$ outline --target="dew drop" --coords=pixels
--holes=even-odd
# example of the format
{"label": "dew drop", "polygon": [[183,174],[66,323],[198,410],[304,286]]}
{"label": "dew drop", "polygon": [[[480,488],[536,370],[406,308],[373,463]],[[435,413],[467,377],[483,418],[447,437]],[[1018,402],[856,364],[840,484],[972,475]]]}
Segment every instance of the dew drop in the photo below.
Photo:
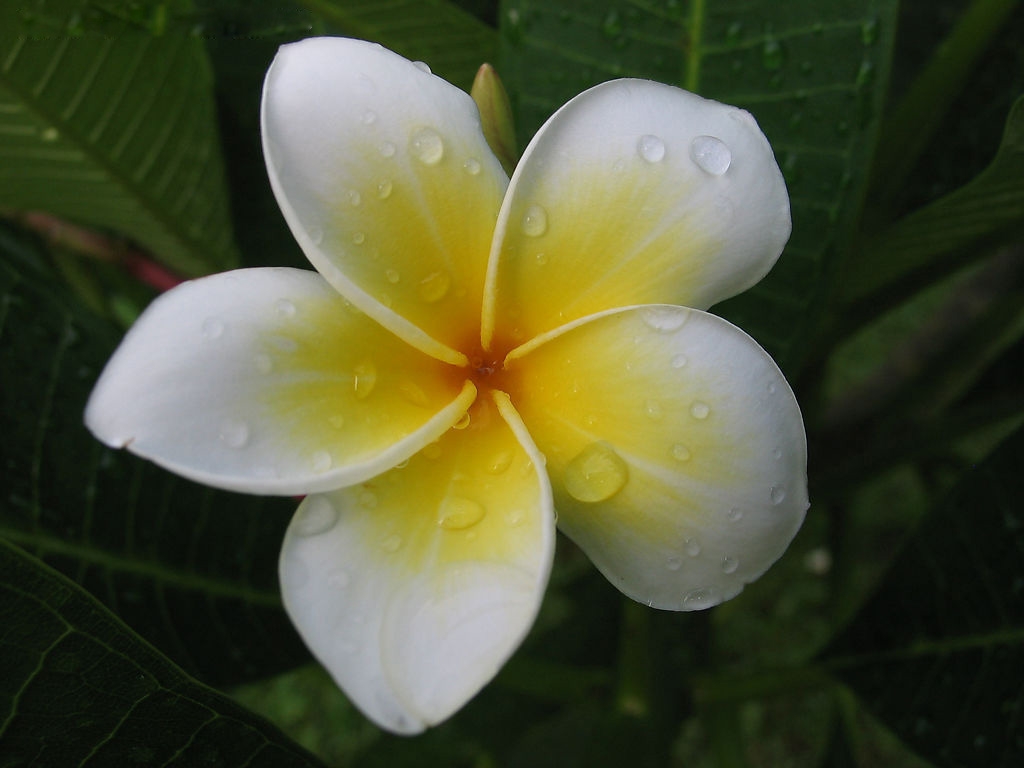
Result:
{"label": "dew drop", "polygon": [[485,509],[481,504],[465,497],[451,496],[443,500],[438,511],[437,524],[442,528],[448,530],[463,530],[474,526],[485,517]]}
{"label": "dew drop", "polygon": [[378,148],[381,155],[386,158],[389,158],[394,156],[396,152],[396,146],[392,142],[386,141],[380,144]]}
{"label": "dew drop", "polygon": [[680,369],[686,366],[689,358],[684,354],[680,353],[673,356],[671,360],[671,366],[676,369]]}
{"label": "dew drop", "polygon": [[732,155],[727,145],[721,140],[712,136],[702,135],[694,138],[690,146],[690,156],[694,163],[704,171],[715,176],[720,176],[726,173],[731,165]]}
{"label": "dew drop", "polygon": [[711,410],[709,405],[701,401],[695,401],[690,408],[690,413],[693,418],[700,420],[706,419],[709,415]]}
{"label": "dew drop", "polygon": [[488,463],[487,470],[490,474],[498,475],[504,473],[511,465],[513,461],[513,454],[508,451],[503,451],[494,455]]}
{"label": "dew drop", "polygon": [[521,222],[521,226],[525,235],[532,237],[541,237],[547,230],[548,224],[547,213],[544,208],[536,204],[532,204],[525,209]]}
{"label": "dew drop", "polygon": [[446,272],[438,271],[429,274],[419,282],[418,293],[421,299],[428,303],[434,303],[439,301],[445,297],[449,290],[451,281],[450,277]]}
{"label": "dew drop", "polygon": [[733,507],[729,510],[727,514],[728,519],[732,522],[737,522],[741,520],[744,516],[744,512],[742,509]]}
{"label": "dew drop", "polygon": [[201,332],[204,337],[208,339],[216,339],[222,336],[225,330],[225,323],[218,318],[212,317],[205,319],[201,325]]}
{"label": "dew drop", "polygon": [[402,382],[399,386],[399,392],[407,401],[419,407],[429,407],[430,401],[425,391],[417,384],[410,380]]}
{"label": "dew drop", "polygon": [[659,420],[663,415],[663,410],[661,405],[657,400],[651,399],[647,399],[644,405],[644,409],[647,417],[653,420]]}
{"label": "dew drop", "polygon": [[444,156],[444,144],[440,135],[432,128],[424,127],[413,133],[410,139],[410,148],[413,155],[424,164],[432,166],[438,164]]}
{"label": "dew drop", "polygon": [[279,299],[275,304],[275,309],[278,315],[282,317],[289,318],[294,317],[297,312],[296,306],[291,301],[284,299]]}
{"label": "dew drop", "polygon": [[580,501],[590,503],[602,501],[612,497],[624,487],[628,479],[628,467],[611,446],[604,442],[599,441],[590,444],[568,463],[565,470],[564,483],[569,494]]}
{"label": "dew drop", "polygon": [[413,64],[417,69],[426,74],[432,74],[431,69],[427,63],[423,61],[414,61]]}
{"label": "dew drop", "polygon": [[666,148],[662,139],[653,135],[644,135],[638,140],[637,147],[638,153],[642,159],[649,163],[658,163],[664,159],[666,152]]}
{"label": "dew drop", "polygon": [[777,460],[781,459],[783,455],[783,450],[779,447],[775,447],[772,452],[773,457]]}
{"label": "dew drop", "polygon": [[687,538],[684,542],[684,550],[687,555],[691,557],[696,557],[700,555],[702,548],[698,540],[691,538]]}
{"label": "dew drop", "polygon": [[297,535],[308,537],[322,534],[328,532],[336,525],[339,513],[327,497],[319,495],[312,495],[299,508],[290,530]]}
{"label": "dew drop", "polygon": [[391,180],[387,179],[382,179],[377,183],[376,190],[376,194],[379,199],[387,199],[391,194],[393,190],[393,184]]}
{"label": "dew drop", "polygon": [[381,549],[389,553],[396,553],[401,547],[403,542],[401,537],[397,534],[392,534],[381,540]]}
{"label": "dew drop", "polygon": [[683,609],[690,610],[697,610],[707,608],[716,604],[714,588],[706,587],[692,590],[685,595],[682,602]]}
{"label": "dew drop", "polygon": [[333,463],[333,460],[330,453],[323,451],[317,451],[312,456],[311,461],[311,465],[314,472],[322,473],[330,469]]}
{"label": "dew drop", "polygon": [[470,425],[471,419],[470,413],[466,412],[459,419],[459,420],[452,425],[452,428],[458,430],[462,430],[466,429]]}
{"label": "dew drop", "polygon": [[377,379],[377,370],[375,365],[369,361],[363,361],[355,365],[353,373],[353,382],[354,392],[357,399],[365,399],[371,394],[375,387]]}
{"label": "dew drop", "polygon": [[352,235],[352,242],[357,245],[362,245],[365,241],[365,233],[358,231]]}
{"label": "dew drop", "polygon": [[690,460],[692,456],[691,452],[688,447],[680,443],[675,443],[671,449],[671,453],[674,459],[680,462],[686,462]]}
{"label": "dew drop", "polygon": [[343,415],[339,414],[335,414],[328,417],[328,424],[335,429],[339,429],[343,428],[345,424],[345,420]]}
{"label": "dew drop", "polygon": [[468,158],[463,164],[463,168],[469,175],[474,176],[478,175],[481,170],[481,164],[476,158]]}
{"label": "dew drop", "polygon": [[668,557],[666,561],[666,566],[669,570],[674,572],[679,570],[682,566],[682,559],[679,557],[674,555]]}
{"label": "dew drop", "polygon": [[674,308],[653,307],[644,310],[642,317],[645,324],[650,328],[660,333],[670,334],[679,330],[685,323],[688,316],[685,311]]}
{"label": "dew drop", "polygon": [[396,270],[392,268],[386,269],[385,276],[389,283],[393,284],[397,284],[400,280],[400,273]]}
{"label": "dew drop", "polygon": [[548,258],[546,254],[542,252],[536,254],[534,258],[535,262],[538,266],[545,266],[548,262]]}
{"label": "dew drop", "polygon": [[233,420],[226,420],[221,423],[218,435],[219,439],[227,446],[233,448],[241,448],[245,446],[249,439],[249,428],[244,422]]}
{"label": "dew drop", "polygon": [[367,110],[362,114],[361,118],[361,122],[365,125],[370,125],[374,124],[377,120],[377,114],[371,110]]}
{"label": "dew drop", "polygon": [[779,505],[786,499],[786,491],[784,487],[780,486],[772,486],[770,490],[770,498],[773,505]]}
{"label": "dew drop", "polygon": [[261,353],[254,355],[254,364],[258,372],[263,374],[267,374],[271,372],[273,368],[273,363],[269,355]]}
{"label": "dew drop", "polygon": [[523,523],[524,517],[522,510],[516,509],[507,512],[504,517],[507,524],[511,527],[517,527]]}
{"label": "dew drop", "polygon": [[733,574],[738,568],[739,564],[737,559],[727,556],[722,559],[721,564],[722,571],[726,574]]}

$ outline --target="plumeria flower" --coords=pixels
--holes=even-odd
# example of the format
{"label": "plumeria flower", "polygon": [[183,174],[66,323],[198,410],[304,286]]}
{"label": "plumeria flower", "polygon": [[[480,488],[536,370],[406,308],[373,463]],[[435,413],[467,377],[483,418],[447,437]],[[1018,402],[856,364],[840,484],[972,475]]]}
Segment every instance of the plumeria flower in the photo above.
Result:
{"label": "plumeria flower", "polygon": [[319,37],[281,48],[267,74],[262,107],[263,141],[270,182],[289,226],[317,272],[284,268],[244,269],[188,282],[158,298],[132,328],[104,371],[87,408],[86,423],[99,438],[204,484],[248,493],[304,495],[284,540],[279,572],[285,607],[310,649],[359,708],[385,729],[413,734],[450,716],[491,679],[524,638],[537,614],[553,559],[556,522],[623,594],[669,611],[707,608],[735,595],[781,555],[800,525],[807,507],[805,436],[796,399],[776,365],[748,335],[705,309],[759,281],[776,261],[791,230],[787,192],[769,145],[750,114],[659,83],[624,79],[597,86],[567,103],[537,132],[510,181],[486,143],[474,101],[420,64],[363,41]]}

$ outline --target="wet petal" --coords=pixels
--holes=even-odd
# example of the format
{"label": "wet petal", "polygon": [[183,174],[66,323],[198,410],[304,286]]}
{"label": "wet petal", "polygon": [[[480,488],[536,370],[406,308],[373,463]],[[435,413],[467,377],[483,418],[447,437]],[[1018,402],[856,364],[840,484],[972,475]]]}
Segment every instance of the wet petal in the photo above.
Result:
{"label": "wet petal", "polygon": [[484,343],[495,333],[499,344],[517,344],[574,319],[616,307],[646,303],[673,303],[704,309],[753,285],[771,269],[790,234],[789,196],[769,145],[750,114],[666,85],[640,80],[620,80],[597,86],[569,102],[545,124],[524,153],[499,216],[485,302]]}
{"label": "wet petal", "polygon": [[734,596],[781,555],[799,527],[807,507],[805,438],[800,412],[792,391],[771,358],[748,336],[718,316],[671,306],[648,306],[604,313],[514,353],[507,376],[509,389],[522,394],[514,401],[539,449],[546,455],[561,529],[577,542],[612,583],[636,600],[667,609],[704,608]]}
{"label": "wet petal", "polygon": [[186,283],[156,299],[129,332],[101,375],[87,406],[86,423],[99,439],[114,447],[124,447],[190,479],[221,488],[255,493],[298,494],[328,490],[368,478],[397,464],[442,434],[471,405],[475,391],[446,365],[408,346],[347,303],[315,272],[283,268],[232,271]]}
{"label": "wet petal", "polygon": [[272,186],[291,229],[310,261],[350,302],[431,355],[454,362],[465,361],[456,349],[466,344],[465,329],[478,327],[484,274],[496,216],[508,179],[486,144],[476,107],[468,95],[421,67],[375,44],[339,38],[315,38],[282,47],[267,73],[263,100],[262,123],[264,150]]}
{"label": "wet petal", "polygon": [[489,681],[524,638],[538,610],[553,556],[554,524],[550,490],[540,456],[506,398],[497,393],[495,403],[483,397],[474,406],[468,428],[452,431],[411,459],[408,465],[356,486],[305,499],[288,529],[281,557],[281,581],[286,609],[307,644],[351,699],[365,714],[387,730],[413,734],[448,717]]}

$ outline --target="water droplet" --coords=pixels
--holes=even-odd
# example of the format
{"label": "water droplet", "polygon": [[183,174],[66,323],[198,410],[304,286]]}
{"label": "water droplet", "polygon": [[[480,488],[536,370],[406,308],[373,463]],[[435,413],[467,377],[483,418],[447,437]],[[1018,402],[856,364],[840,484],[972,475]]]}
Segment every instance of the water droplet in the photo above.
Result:
{"label": "water droplet", "polygon": [[381,155],[386,158],[389,158],[395,155],[396,147],[392,142],[386,141],[380,144],[378,148]]}
{"label": "water droplet", "polygon": [[431,69],[427,63],[423,61],[414,61],[413,64],[417,69],[426,74],[432,74]]}
{"label": "water droplet", "polygon": [[548,258],[546,254],[542,252],[536,254],[534,258],[535,262],[538,266],[545,266],[548,262]]}
{"label": "water droplet", "polygon": [[377,496],[373,491],[365,490],[359,495],[359,502],[362,507],[369,509],[375,509],[378,504],[378,500]]}
{"label": "water droplet", "polygon": [[413,155],[424,164],[432,166],[438,164],[444,156],[444,144],[440,135],[432,128],[424,127],[413,133],[410,139],[410,148]]}
{"label": "water droplet", "polygon": [[269,355],[261,353],[254,355],[254,363],[258,372],[265,374],[267,374],[271,372],[273,368],[273,362]]}
{"label": "water droplet", "polygon": [[240,448],[246,445],[249,439],[249,429],[245,422],[228,419],[221,422],[218,437],[226,445],[232,448]]}
{"label": "water droplet", "polygon": [[421,299],[428,303],[434,303],[444,298],[450,287],[451,280],[449,275],[443,271],[437,271],[429,274],[419,282],[418,293]]}
{"label": "water droplet", "polygon": [[544,208],[536,204],[532,204],[526,208],[521,220],[521,226],[523,231],[527,236],[534,237],[541,237],[547,230],[548,224],[547,213]]}
{"label": "water droplet", "polygon": [[440,527],[449,530],[462,530],[472,527],[482,520],[485,515],[485,509],[481,504],[473,500],[462,497],[453,496],[444,498],[439,508],[437,522]]}
{"label": "water droplet", "polygon": [[361,117],[361,120],[364,125],[370,125],[374,124],[377,120],[377,114],[371,110],[366,110]]}
{"label": "water droplet", "polygon": [[326,451],[317,451],[312,455],[311,462],[311,466],[314,472],[324,472],[330,469],[333,463],[333,460],[330,453]]}
{"label": "water droplet", "polygon": [[516,527],[522,524],[524,520],[524,513],[520,509],[515,509],[507,512],[504,517],[507,524],[512,527]]}
{"label": "water droplet", "polygon": [[776,71],[782,68],[785,60],[785,51],[781,43],[776,39],[772,37],[766,38],[762,47],[762,63],[765,69],[771,71]]}
{"label": "water droplet", "polygon": [[685,323],[688,316],[685,311],[674,307],[653,307],[644,310],[642,315],[644,323],[650,328],[660,333],[673,333],[679,330]]}
{"label": "water droplet", "polygon": [[294,317],[297,312],[296,306],[291,301],[284,299],[279,299],[275,304],[275,309],[278,315],[282,317],[289,318]]}
{"label": "water droplet", "polygon": [[403,542],[401,537],[397,534],[391,534],[383,539],[380,546],[385,552],[394,553],[398,551],[401,547]]}
{"label": "water droplet", "polygon": [[410,380],[405,380],[399,386],[399,392],[407,401],[419,407],[429,407],[430,401],[425,391],[417,384]]}
{"label": "water droplet", "polygon": [[625,485],[628,479],[628,467],[609,444],[598,441],[590,444],[568,463],[565,470],[564,483],[569,494],[580,501],[591,503],[606,500],[620,491]]}
{"label": "water droplet", "polygon": [[400,273],[396,270],[392,268],[386,269],[385,276],[389,283],[393,284],[397,284],[400,280]]}
{"label": "water droplet", "polygon": [[201,325],[201,332],[204,337],[208,339],[216,339],[222,336],[226,327],[224,322],[218,318],[212,317],[205,319]]}
{"label": "water droplet", "polygon": [[686,538],[683,545],[685,553],[691,557],[696,557],[700,555],[702,548],[698,540],[691,538]]}
{"label": "water droplet", "polygon": [[678,571],[682,566],[682,559],[678,556],[674,555],[668,557],[666,561],[666,567],[671,571]]}
{"label": "water droplet", "polygon": [[345,424],[345,420],[343,415],[339,414],[335,414],[328,417],[328,422],[330,426],[336,429],[341,429]]}
{"label": "water droplet", "polygon": [[314,225],[309,225],[306,230],[310,240],[314,246],[319,246],[324,241],[324,232],[321,227]]}
{"label": "water droplet", "polygon": [[726,173],[731,165],[732,155],[727,145],[717,137],[702,135],[694,138],[690,146],[690,156],[694,163],[704,171],[715,176],[720,176]]}
{"label": "water droplet", "polygon": [[733,507],[729,510],[727,514],[728,519],[732,522],[737,522],[741,520],[744,516],[744,512],[742,509]]}
{"label": "water droplet", "polygon": [[358,231],[352,234],[352,242],[357,245],[362,245],[365,241],[365,233]]}
{"label": "water droplet", "polygon": [[693,418],[700,420],[706,419],[709,415],[711,410],[709,405],[701,401],[695,401],[690,408],[690,413]]}
{"label": "water droplet", "polygon": [[688,357],[684,354],[680,353],[673,356],[671,360],[671,364],[673,368],[678,369],[685,367],[688,361]]}
{"label": "water droplet", "polygon": [[779,447],[775,447],[772,452],[773,457],[777,460],[781,459],[783,455],[783,450]]}
{"label": "water droplet", "polygon": [[786,491],[784,487],[780,486],[772,486],[770,490],[770,498],[773,505],[779,505],[786,499]]}
{"label": "water droplet", "polygon": [[468,158],[463,164],[463,168],[469,175],[474,176],[478,175],[481,170],[481,164],[476,158]]}
{"label": "water droplet", "polygon": [[663,410],[661,405],[657,400],[651,399],[647,399],[644,406],[646,415],[653,420],[657,420],[661,418],[663,414]]}
{"label": "water droplet", "polygon": [[461,430],[467,429],[471,422],[471,418],[470,414],[466,411],[459,419],[459,420],[452,425],[452,429]]}
{"label": "water droplet", "polygon": [[681,462],[686,462],[690,460],[692,456],[691,451],[684,445],[680,443],[675,443],[671,449],[671,453],[674,459]]}
{"label": "water droplet", "polygon": [[738,560],[727,556],[722,559],[721,564],[722,571],[726,574],[731,574],[737,571],[739,565]]}
{"label": "water droplet", "polygon": [[319,495],[311,495],[299,508],[291,527],[293,533],[300,536],[314,536],[328,532],[336,525],[338,518],[337,510],[327,497]]}
{"label": "water droplet", "polygon": [[494,455],[491,459],[487,467],[488,472],[496,475],[504,473],[511,465],[513,461],[513,454],[508,451],[503,451]]}
{"label": "water droplet", "polygon": [[369,361],[363,361],[355,365],[353,372],[353,380],[354,392],[357,399],[365,399],[370,395],[375,387],[377,379],[377,370],[375,365]]}
{"label": "water droplet", "polygon": [[710,587],[706,587],[692,590],[685,595],[682,602],[683,609],[690,610],[697,610],[707,608],[716,604],[715,590]]}
{"label": "water droplet", "polygon": [[638,140],[637,147],[638,153],[642,159],[649,163],[658,163],[664,159],[666,152],[666,148],[662,139],[653,135],[644,135]]}

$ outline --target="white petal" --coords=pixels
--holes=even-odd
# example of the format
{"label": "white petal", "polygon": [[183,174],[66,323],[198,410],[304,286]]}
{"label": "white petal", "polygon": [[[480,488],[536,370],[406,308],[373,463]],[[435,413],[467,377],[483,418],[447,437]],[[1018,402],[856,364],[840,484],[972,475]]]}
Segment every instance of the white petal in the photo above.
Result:
{"label": "white petal", "polygon": [[425,352],[457,364],[465,361],[459,349],[466,343],[466,328],[478,328],[486,262],[496,218],[508,178],[486,144],[476,106],[467,94],[398,55],[368,42],[338,38],[314,38],[282,47],[266,75],[262,111],[263,144],[271,184],[290,227],[308,258],[332,285],[362,310]]}
{"label": "white petal", "polygon": [[485,296],[484,339],[509,348],[575,319],[616,307],[648,303],[672,303],[702,309],[750,287],[770,271],[790,234],[789,204],[784,182],[768,142],[750,114],[667,85],[639,80],[620,80],[599,85],[568,102],[537,133],[516,170],[498,218]]}
{"label": "white petal", "polygon": [[534,621],[548,576],[554,547],[554,516],[543,462],[506,397],[497,392],[494,402],[482,397],[473,407],[468,429],[453,430],[401,468],[354,487],[305,499],[292,522],[283,545],[280,568],[284,605],[306,643],[356,705],[380,726],[399,733],[415,733],[448,717],[486,684],[520,643]]}
{"label": "white petal", "polygon": [[807,510],[806,445],[798,402],[774,362],[751,338],[721,318],[700,311],[665,305],[627,308],[588,318],[512,353],[504,378],[516,405],[547,463],[559,516],[559,527],[580,545],[609,580],[634,599],[663,609],[706,608],[729,598],[766,570],[786,550]]}
{"label": "white petal", "polygon": [[231,271],[187,283],[160,296],[142,315],[108,363],[87,404],[86,423],[97,437],[113,447],[124,447],[192,480],[229,490],[290,495],[329,490],[370,477],[392,467],[438,437],[463,415],[476,392],[453,368],[412,348],[348,304],[315,272],[282,268]]}

